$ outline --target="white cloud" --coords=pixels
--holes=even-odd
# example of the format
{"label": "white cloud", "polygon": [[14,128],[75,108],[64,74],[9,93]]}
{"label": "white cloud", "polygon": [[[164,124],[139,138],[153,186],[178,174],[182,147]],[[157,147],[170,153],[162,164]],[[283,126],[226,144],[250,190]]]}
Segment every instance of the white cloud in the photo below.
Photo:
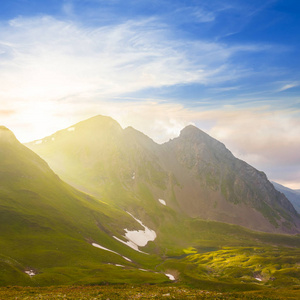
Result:
{"label": "white cloud", "polygon": [[279,89],[278,92],[284,91],[298,86],[300,85],[298,82],[296,82],[292,83],[286,84]]}
{"label": "white cloud", "polygon": [[[71,95],[89,92],[100,95],[104,98],[152,87],[161,87],[179,84],[194,83],[206,84],[229,80],[239,75],[240,70],[229,65],[228,60],[238,51],[257,51],[256,46],[240,47],[228,47],[222,44],[198,41],[179,40],[171,37],[172,33],[167,27],[153,19],[137,22],[131,21],[123,24],[93,28],[85,27],[74,22],[60,21],[51,17],[44,16],[29,19],[19,18],[10,21],[8,25],[0,27],[0,39],[1,63],[0,78],[2,85],[1,98],[10,98],[27,99],[40,101],[63,98]],[[67,1],[64,8],[70,12],[71,7]]]}
{"label": "white cloud", "polygon": [[299,171],[300,167],[300,146],[299,133],[300,131],[299,110],[269,110],[269,107],[243,110],[232,107],[232,108],[222,111],[218,111],[210,112],[208,116],[205,112],[206,118],[215,120],[214,124],[209,131],[211,135],[220,140],[239,158],[244,160],[255,167],[265,172],[270,179],[286,185],[300,188],[300,175]]}

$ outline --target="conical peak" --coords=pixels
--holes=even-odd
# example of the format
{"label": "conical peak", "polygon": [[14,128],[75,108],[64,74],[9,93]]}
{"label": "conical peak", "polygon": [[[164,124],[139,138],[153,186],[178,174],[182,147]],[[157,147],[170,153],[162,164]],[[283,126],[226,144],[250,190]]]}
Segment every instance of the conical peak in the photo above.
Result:
{"label": "conical peak", "polygon": [[204,145],[210,149],[209,151],[218,152],[222,153],[223,155],[227,155],[232,156],[232,153],[226,148],[224,144],[209,135],[195,126],[191,125],[187,125],[183,130],[182,128],[178,141],[190,143],[197,145],[201,144]]}
{"label": "conical peak", "polygon": [[98,115],[78,123],[74,125],[75,128],[79,126],[80,127],[82,126],[91,129],[95,129],[99,130],[104,129],[109,129],[121,131],[122,129],[119,123],[112,118],[107,116]]}
{"label": "conical peak", "polygon": [[191,125],[188,125],[182,129],[180,133],[181,135],[193,133],[200,131],[201,131],[200,129],[195,126],[190,124]]}
{"label": "conical peak", "polygon": [[8,128],[4,126],[0,126],[0,141],[3,142],[16,142],[17,140],[15,136],[12,131],[8,129]]}
{"label": "conical peak", "polygon": [[92,117],[88,119],[82,122],[108,122],[117,123],[114,119],[109,116],[99,115],[97,115]]}
{"label": "conical peak", "polygon": [[192,139],[201,137],[204,138],[211,138],[212,140],[212,137],[211,137],[207,134],[195,126],[193,125],[189,125],[187,126],[181,130],[180,135],[180,137],[187,138],[192,138]]}

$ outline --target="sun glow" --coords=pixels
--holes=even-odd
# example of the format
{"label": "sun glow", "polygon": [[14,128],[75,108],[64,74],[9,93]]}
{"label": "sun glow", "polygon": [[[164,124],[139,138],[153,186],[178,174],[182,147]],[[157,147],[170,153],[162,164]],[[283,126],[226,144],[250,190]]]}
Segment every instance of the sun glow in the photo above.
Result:
{"label": "sun glow", "polygon": [[72,125],[72,121],[67,118],[61,116],[59,113],[64,106],[59,104],[51,101],[28,101],[26,105],[22,105],[22,108],[13,115],[7,118],[7,125],[15,134],[18,139],[22,142],[28,142],[33,140],[40,139],[44,138],[45,136],[53,134],[56,130],[62,129],[68,126]]}

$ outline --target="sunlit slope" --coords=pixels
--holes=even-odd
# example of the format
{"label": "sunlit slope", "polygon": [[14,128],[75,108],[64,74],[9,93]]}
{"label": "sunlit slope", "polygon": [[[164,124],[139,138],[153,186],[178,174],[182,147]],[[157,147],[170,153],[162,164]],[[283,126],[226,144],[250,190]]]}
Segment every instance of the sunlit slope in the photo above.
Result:
{"label": "sunlit slope", "polygon": [[300,223],[299,216],[285,196],[276,191],[263,172],[258,171],[246,163],[234,157],[226,147],[194,126],[187,126],[181,133],[179,137],[162,145],[157,144],[152,140],[143,134],[130,127],[123,130],[117,122],[108,117],[97,116],[58,132],[47,138],[26,145],[46,160],[56,173],[69,183],[108,202],[113,203],[124,209],[132,211],[150,222],[156,222],[160,223],[166,211],[168,215],[176,213],[195,218],[196,217],[241,225],[256,230],[270,232],[299,233]]}
{"label": "sunlit slope", "polygon": [[200,288],[216,291],[233,291],[250,290],[283,287],[298,290],[300,282],[300,273],[299,262],[300,252],[299,248],[278,248],[265,246],[261,247],[225,247],[219,250],[203,252],[193,248],[194,253],[190,253],[184,258],[166,260],[164,264],[160,265],[160,268],[176,270],[182,281],[189,282]]}
{"label": "sunlit slope", "polygon": [[179,222],[177,213],[172,208],[172,201],[166,205],[161,204],[158,199],[162,196],[162,192],[166,187],[166,180],[172,180],[171,175],[166,172],[160,164],[157,152],[160,147],[149,138],[132,128],[122,129],[119,124],[109,117],[95,117],[64,130],[58,132],[51,136],[33,144],[27,144],[48,162],[51,168],[64,180],[77,188],[93,195],[105,202],[113,204],[143,220],[151,228],[157,230],[161,227],[173,226]]}
{"label": "sunlit slope", "polygon": [[[121,238],[124,233],[124,227],[139,230],[143,227],[125,212],[111,207],[104,203],[78,191],[61,181],[41,158],[18,142],[10,130],[4,127],[0,127],[0,262],[1,268],[0,281],[1,285],[42,285],[84,283],[115,282],[162,282],[168,280],[165,275],[152,272],[144,272],[137,269],[148,267],[156,264],[160,261],[158,257],[141,253],[134,250],[113,238],[115,236]],[[92,242],[115,252],[92,247]]]}

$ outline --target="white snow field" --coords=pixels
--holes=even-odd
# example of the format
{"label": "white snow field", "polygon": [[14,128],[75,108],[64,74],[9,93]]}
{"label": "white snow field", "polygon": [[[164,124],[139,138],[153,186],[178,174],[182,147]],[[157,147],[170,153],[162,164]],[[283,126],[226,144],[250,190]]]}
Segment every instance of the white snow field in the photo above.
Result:
{"label": "white snow field", "polygon": [[138,247],[142,247],[146,246],[149,241],[154,241],[156,237],[157,236],[155,231],[150,229],[146,226],[141,221],[134,217],[131,213],[127,212],[131,217],[137,221],[140,225],[144,227],[144,230],[135,230],[131,231],[127,229],[123,229],[125,230],[125,236],[124,236],[127,240],[128,241],[124,241],[114,236],[113,237],[120,242],[121,242],[135,250],[139,252],[144,253],[146,253],[138,249],[140,248]]}

